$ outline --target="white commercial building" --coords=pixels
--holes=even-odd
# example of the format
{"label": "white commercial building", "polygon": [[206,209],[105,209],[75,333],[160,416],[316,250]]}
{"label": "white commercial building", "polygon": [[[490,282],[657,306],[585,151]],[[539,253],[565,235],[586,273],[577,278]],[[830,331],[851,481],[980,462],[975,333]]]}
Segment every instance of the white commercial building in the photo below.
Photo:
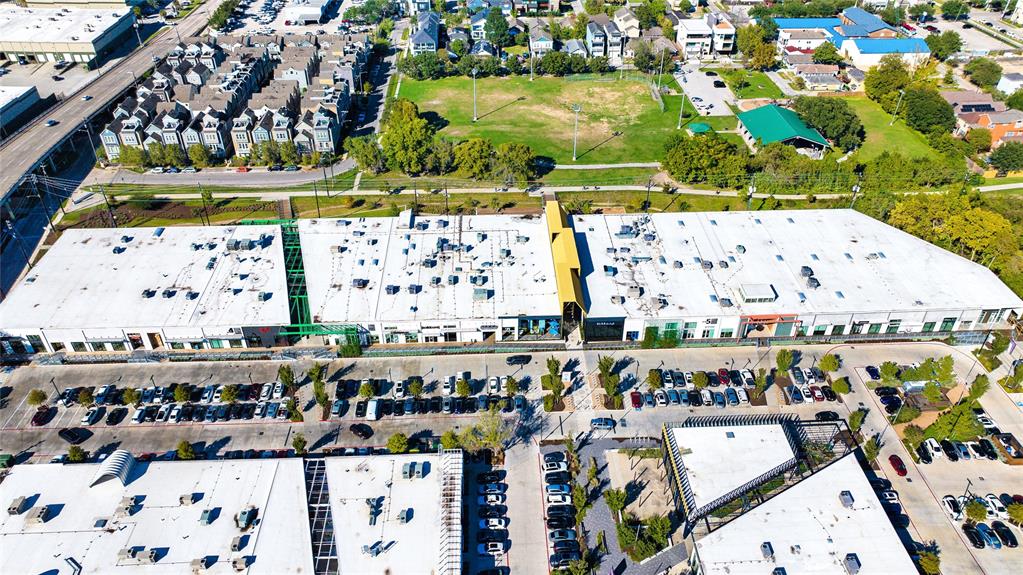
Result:
{"label": "white commercial building", "polygon": [[63,61],[87,63],[92,66],[101,58],[119,47],[131,32],[135,19],[132,9],[125,7],[114,9],[41,8],[25,8],[10,5],[0,8],[0,60]]}
{"label": "white commercial building", "polygon": [[696,541],[690,564],[696,575],[761,575],[767,573],[842,575],[915,575],[918,571],[853,454],[848,454]]}
{"label": "white commercial building", "polygon": [[586,340],[637,340],[647,337],[678,339],[742,339],[764,337],[878,335],[891,338],[904,334],[929,334],[1002,328],[1023,310],[1023,301],[989,269],[855,211],[836,208],[830,210],[714,212],[573,216],[570,223],[586,248],[580,251]]}
{"label": "white commercial building", "polygon": [[385,456],[184,461],[137,463],[129,453],[117,450],[102,463],[19,465],[0,484],[0,497],[10,509],[0,517],[0,573],[175,573],[218,574],[381,573],[459,575],[461,559],[462,452],[456,451],[428,454]]}
{"label": "white commercial building", "polygon": [[396,217],[301,220],[299,226],[312,322],[317,324],[357,326],[362,342],[401,343],[470,342],[561,338],[559,323],[561,319],[551,249],[544,217],[499,215],[413,217],[409,210]]}
{"label": "white commercial building", "polygon": [[21,116],[31,110],[41,100],[36,86],[0,86],[0,122],[4,127],[4,131],[7,132],[7,125],[17,123]]}
{"label": "white commercial building", "polygon": [[293,25],[302,25],[323,22],[327,13],[336,0],[291,0],[282,10],[283,16],[286,24]]}
{"label": "white commercial building", "polygon": [[119,351],[157,348],[192,349],[265,346],[277,343],[278,328],[291,323],[280,227],[274,226],[197,226],[189,227],[97,229],[67,229],[0,304],[0,343],[6,353],[49,351]]}

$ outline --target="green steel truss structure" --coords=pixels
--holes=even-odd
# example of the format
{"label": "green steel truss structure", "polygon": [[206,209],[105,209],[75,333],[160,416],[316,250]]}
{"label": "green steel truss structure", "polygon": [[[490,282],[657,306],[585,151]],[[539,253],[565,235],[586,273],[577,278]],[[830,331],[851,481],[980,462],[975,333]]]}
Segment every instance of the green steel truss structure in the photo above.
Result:
{"label": "green steel truss structure", "polygon": [[297,222],[293,219],[251,219],[240,222],[245,225],[270,225],[279,226],[282,232],[282,237],[290,313],[292,324],[284,328],[279,334],[293,338],[320,335],[343,335],[349,344],[356,344],[360,342],[357,325],[325,325],[312,322],[307,293],[304,265]]}

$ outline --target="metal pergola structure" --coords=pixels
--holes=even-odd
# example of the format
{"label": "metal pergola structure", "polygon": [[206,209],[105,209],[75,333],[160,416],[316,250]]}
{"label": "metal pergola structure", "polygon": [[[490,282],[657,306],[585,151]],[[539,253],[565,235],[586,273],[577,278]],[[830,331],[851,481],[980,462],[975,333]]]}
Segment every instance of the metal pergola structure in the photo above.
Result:
{"label": "metal pergola structure", "polygon": [[322,335],[344,335],[348,344],[359,344],[358,326],[341,324],[335,325],[326,325],[313,322],[309,306],[303,258],[297,222],[293,219],[250,219],[240,222],[245,225],[273,225],[281,228],[291,323],[280,331],[280,335],[295,338]]}

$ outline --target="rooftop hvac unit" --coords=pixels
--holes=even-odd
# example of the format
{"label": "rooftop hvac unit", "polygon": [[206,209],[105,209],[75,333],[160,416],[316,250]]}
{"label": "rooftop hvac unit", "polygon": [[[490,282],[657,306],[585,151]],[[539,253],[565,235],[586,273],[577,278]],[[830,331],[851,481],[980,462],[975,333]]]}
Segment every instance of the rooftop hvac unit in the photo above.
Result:
{"label": "rooftop hvac unit", "polygon": [[477,232],[476,237],[477,241],[480,242],[485,241],[487,236],[486,233],[482,232]]}
{"label": "rooftop hvac unit", "polygon": [[615,267],[613,266],[608,265],[604,265],[603,268],[605,276],[611,277],[615,276],[617,271]]}
{"label": "rooftop hvac unit", "polygon": [[249,557],[239,557],[232,560],[232,566],[234,570],[239,572],[243,571],[247,568],[249,561]]}
{"label": "rooftop hvac unit", "polygon": [[731,299],[729,298],[719,298],[719,303],[721,307],[732,307],[733,303]]}
{"label": "rooftop hvac unit", "polygon": [[203,244],[199,243],[192,243],[190,246],[192,251],[198,251],[202,249],[203,248]]}
{"label": "rooftop hvac unit", "polygon": [[41,524],[45,522],[49,514],[49,508],[44,506],[34,507],[30,509],[25,520],[27,524]]}
{"label": "rooftop hvac unit", "polygon": [[440,285],[442,280],[441,277],[437,276],[433,276],[431,279],[430,284],[433,286],[438,286]]}
{"label": "rooftop hvac unit", "polygon": [[193,493],[188,493],[180,496],[179,501],[180,505],[187,506],[192,504],[197,501],[197,494]]}
{"label": "rooftop hvac unit", "polygon": [[528,236],[521,235],[517,235],[516,238],[516,242],[519,243],[527,243],[529,240]]}
{"label": "rooftop hvac unit", "polygon": [[483,288],[475,288],[473,291],[473,301],[485,301],[489,299],[490,295],[490,290]]}
{"label": "rooftop hvac unit", "polygon": [[116,254],[120,254],[126,251],[126,248],[122,246],[116,246],[112,249],[112,253]]}
{"label": "rooftop hvac unit", "polygon": [[642,286],[632,286],[628,288],[627,295],[630,297],[637,298],[642,296],[643,290]]}
{"label": "rooftop hvac unit", "polygon": [[449,275],[448,278],[448,284],[450,285],[454,285],[458,283],[458,276],[456,275]]}
{"label": "rooftop hvac unit", "polygon": [[650,233],[646,233],[648,234],[644,234],[643,239],[648,242],[653,242],[656,238],[655,234]]}
{"label": "rooftop hvac unit", "polygon": [[240,240],[236,239],[230,239],[227,243],[227,251],[237,251],[241,249],[241,244]]}
{"label": "rooftop hvac unit", "polygon": [[720,260],[718,266],[723,269],[727,269],[729,266],[728,262],[724,260]]}
{"label": "rooftop hvac unit", "polygon": [[209,525],[214,521],[215,517],[214,509],[208,508],[203,510],[200,516],[199,521],[200,525]]}
{"label": "rooftop hvac unit", "polygon": [[176,294],[176,290],[168,288],[168,289],[163,290],[162,295],[162,297],[167,299],[172,298]]}
{"label": "rooftop hvac unit", "polygon": [[710,261],[706,260],[702,260],[701,263],[703,269],[708,270],[709,270],[713,268],[713,263]]}
{"label": "rooftop hvac unit", "polygon": [[777,568],[773,569],[771,575],[787,575],[787,573],[784,567],[775,567]]}
{"label": "rooftop hvac unit", "polygon": [[808,278],[814,275],[813,269],[809,266],[801,266],[800,271],[800,275],[803,277]]}
{"label": "rooftop hvac unit", "polygon": [[232,539],[231,546],[231,552],[237,552],[244,548],[247,538],[247,536],[237,536]]}
{"label": "rooftop hvac unit", "polygon": [[511,250],[506,248],[505,249],[501,249],[499,253],[501,257],[510,257],[511,255]]}
{"label": "rooftop hvac unit", "polygon": [[157,292],[153,289],[143,289],[141,293],[142,297],[145,298],[151,298],[155,296]]}
{"label": "rooftop hvac unit", "polygon": [[744,254],[746,251],[746,249],[744,245],[737,245],[736,247],[736,251],[740,254]]}
{"label": "rooftop hvac unit", "polygon": [[209,562],[207,557],[202,557],[194,559],[190,562],[191,573],[198,574],[204,572],[208,568]]}
{"label": "rooftop hvac unit", "polygon": [[8,507],[7,511],[9,515],[16,515],[20,514],[26,510],[27,504],[27,500],[23,495],[18,497],[14,498]]}
{"label": "rooftop hvac unit", "polygon": [[769,542],[763,542],[760,547],[764,559],[772,561],[774,560],[774,552],[772,544]]}
{"label": "rooftop hvac unit", "polygon": [[199,292],[192,291],[188,291],[187,293],[186,291],[186,299],[190,300],[194,300],[198,298],[200,294],[199,293]]}
{"label": "rooftop hvac unit", "polygon": [[346,250],[347,252],[347,247],[342,245],[335,246],[335,248],[337,249],[333,250],[340,254],[345,252]]}
{"label": "rooftop hvac unit", "polygon": [[118,551],[118,562],[152,563],[156,563],[156,551],[152,549],[146,550],[144,546],[137,546],[139,547],[124,548]]}
{"label": "rooftop hvac unit", "polygon": [[817,278],[813,277],[808,277],[806,283],[807,287],[811,289],[815,289],[819,288],[821,284]]}
{"label": "rooftop hvac unit", "polygon": [[206,266],[207,271],[208,270],[213,270],[215,266],[217,258],[215,257],[211,257],[208,262]]}
{"label": "rooftop hvac unit", "polygon": [[272,292],[260,291],[257,296],[258,301],[268,301],[272,296]]}
{"label": "rooftop hvac unit", "polygon": [[624,304],[625,300],[624,296],[617,295],[613,295],[612,297],[611,295],[611,302],[614,304]]}
{"label": "rooftop hvac unit", "polygon": [[360,289],[367,288],[369,281],[365,279],[356,278],[352,280],[352,287]]}
{"label": "rooftop hvac unit", "polygon": [[410,284],[408,287],[408,293],[413,294],[417,294],[421,291],[422,287],[421,285],[417,284]]}
{"label": "rooftop hvac unit", "polygon": [[385,288],[385,293],[389,295],[395,295],[400,291],[400,287],[396,285],[387,285]]}
{"label": "rooftop hvac unit", "polygon": [[861,568],[861,564],[857,554],[855,553],[850,553],[845,556],[843,564],[846,571],[849,575],[853,575],[858,574]]}
{"label": "rooftop hvac unit", "polygon": [[235,518],[236,525],[239,529],[244,530],[251,526],[257,517],[258,511],[254,506],[250,506],[239,512]]}
{"label": "rooftop hvac unit", "polygon": [[683,267],[683,262],[679,260],[674,260],[673,265],[674,269],[682,269]]}
{"label": "rooftop hvac unit", "polygon": [[420,221],[415,224],[415,228],[420,231],[424,231],[428,229],[428,222],[424,221]]}
{"label": "rooftop hvac unit", "polygon": [[432,268],[436,266],[437,262],[435,259],[424,259],[422,263],[423,267],[428,268]]}
{"label": "rooftop hvac unit", "polygon": [[852,508],[854,504],[854,498],[851,492],[847,490],[840,491],[840,500],[843,506],[847,508]]}

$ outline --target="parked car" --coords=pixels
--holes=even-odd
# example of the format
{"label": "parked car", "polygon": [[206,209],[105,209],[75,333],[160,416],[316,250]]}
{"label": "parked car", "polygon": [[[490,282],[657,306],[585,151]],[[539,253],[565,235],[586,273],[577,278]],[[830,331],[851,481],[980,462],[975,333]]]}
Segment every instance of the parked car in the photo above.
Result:
{"label": "parked car", "polygon": [[1001,541],[993,530],[985,523],[981,522],[976,524],[976,528],[981,537],[984,541],[985,545],[995,550],[1001,549]]}
{"label": "parked car", "polygon": [[570,494],[571,490],[570,486],[566,484],[554,484],[545,486],[545,491],[548,495],[553,494]]}
{"label": "parked car", "polygon": [[991,523],[991,528],[997,536],[1001,543],[1008,548],[1014,548],[1018,547],[1018,540],[1010,528],[1004,523],[1000,521],[995,521]]}
{"label": "parked car", "polygon": [[116,407],[108,412],[106,418],[105,423],[108,425],[117,425],[123,421],[127,415],[128,409],[125,407]]}
{"label": "parked car", "polygon": [[546,520],[546,527],[549,529],[565,529],[574,526],[573,518],[565,516],[549,516]]}
{"label": "parked car", "polygon": [[85,441],[88,436],[86,431],[76,428],[65,428],[58,431],[58,436],[62,439],[73,445],[77,445]]}
{"label": "parked car", "polygon": [[570,495],[564,494],[550,494],[550,493],[546,495],[546,500],[547,504],[552,505],[566,505],[571,504],[572,500]]}
{"label": "parked car", "polygon": [[940,441],[940,445],[942,452],[951,462],[955,462],[959,460],[958,454],[952,442],[946,439]]}
{"label": "parked car", "polygon": [[595,418],[590,421],[591,429],[600,430],[613,430],[615,427],[615,421],[611,418]]}
{"label": "parked car", "polygon": [[820,411],[815,416],[816,421],[836,421],[840,418],[839,414],[833,411]]}
{"label": "parked car", "polygon": [[870,379],[876,381],[881,379],[881,375],[879,370],[876,366],[868,365],[864,368]]}
{"label": "parked car", "polygon": [[898,476],[902,477],[906,476],[908,472],[906,467],[904,463],[900,457],[896,454],[892,454],[889,458],[889,462],[893,469],[894,469]]}
{"label": "parked car", "polygon": [[668,400],[665,390],[659,389],[654,392],[654,396],[657,406],[665,406],[668,404]]}
{"label": "parked car", "polygon": [[988,493],[984,498],[987,502],[992,513],[997,517],[1003,519],[1008,519],[1008,513],[1006,507],[997,496],[992,493]]}
{"label": "parked car", "polygon": [[945,495],[941,501],[942,505],[946,512],[952,520],[959,520],[962,516],[962,509],[955,497],[951,495]]}
{"label": "parked car", "polygon": [[643,398],[641,393],[637,391],[631,391],[630,396],[631,404],[634,409],[638,409],[642,407],[643,403]]}
{"label": "parked car", "polygon": [[967,522],[962,525],[962,530],[973,547],[977,549],[981,549],[985,548],[985,542],[979,531],[973,524]]}
{"label": "parked car", "polygon": [[80,421],[81,424],[86,426],[95,424],[102,416],[101,408],[97,407],[90,407],[87,411],[83,416]]}
{"label": "parked car", "polygon": [[549,535],[549,539],[552,543],[560,541],[576,540],[576,531],[573,529],[556,529],[558,530],[551,531]]}

